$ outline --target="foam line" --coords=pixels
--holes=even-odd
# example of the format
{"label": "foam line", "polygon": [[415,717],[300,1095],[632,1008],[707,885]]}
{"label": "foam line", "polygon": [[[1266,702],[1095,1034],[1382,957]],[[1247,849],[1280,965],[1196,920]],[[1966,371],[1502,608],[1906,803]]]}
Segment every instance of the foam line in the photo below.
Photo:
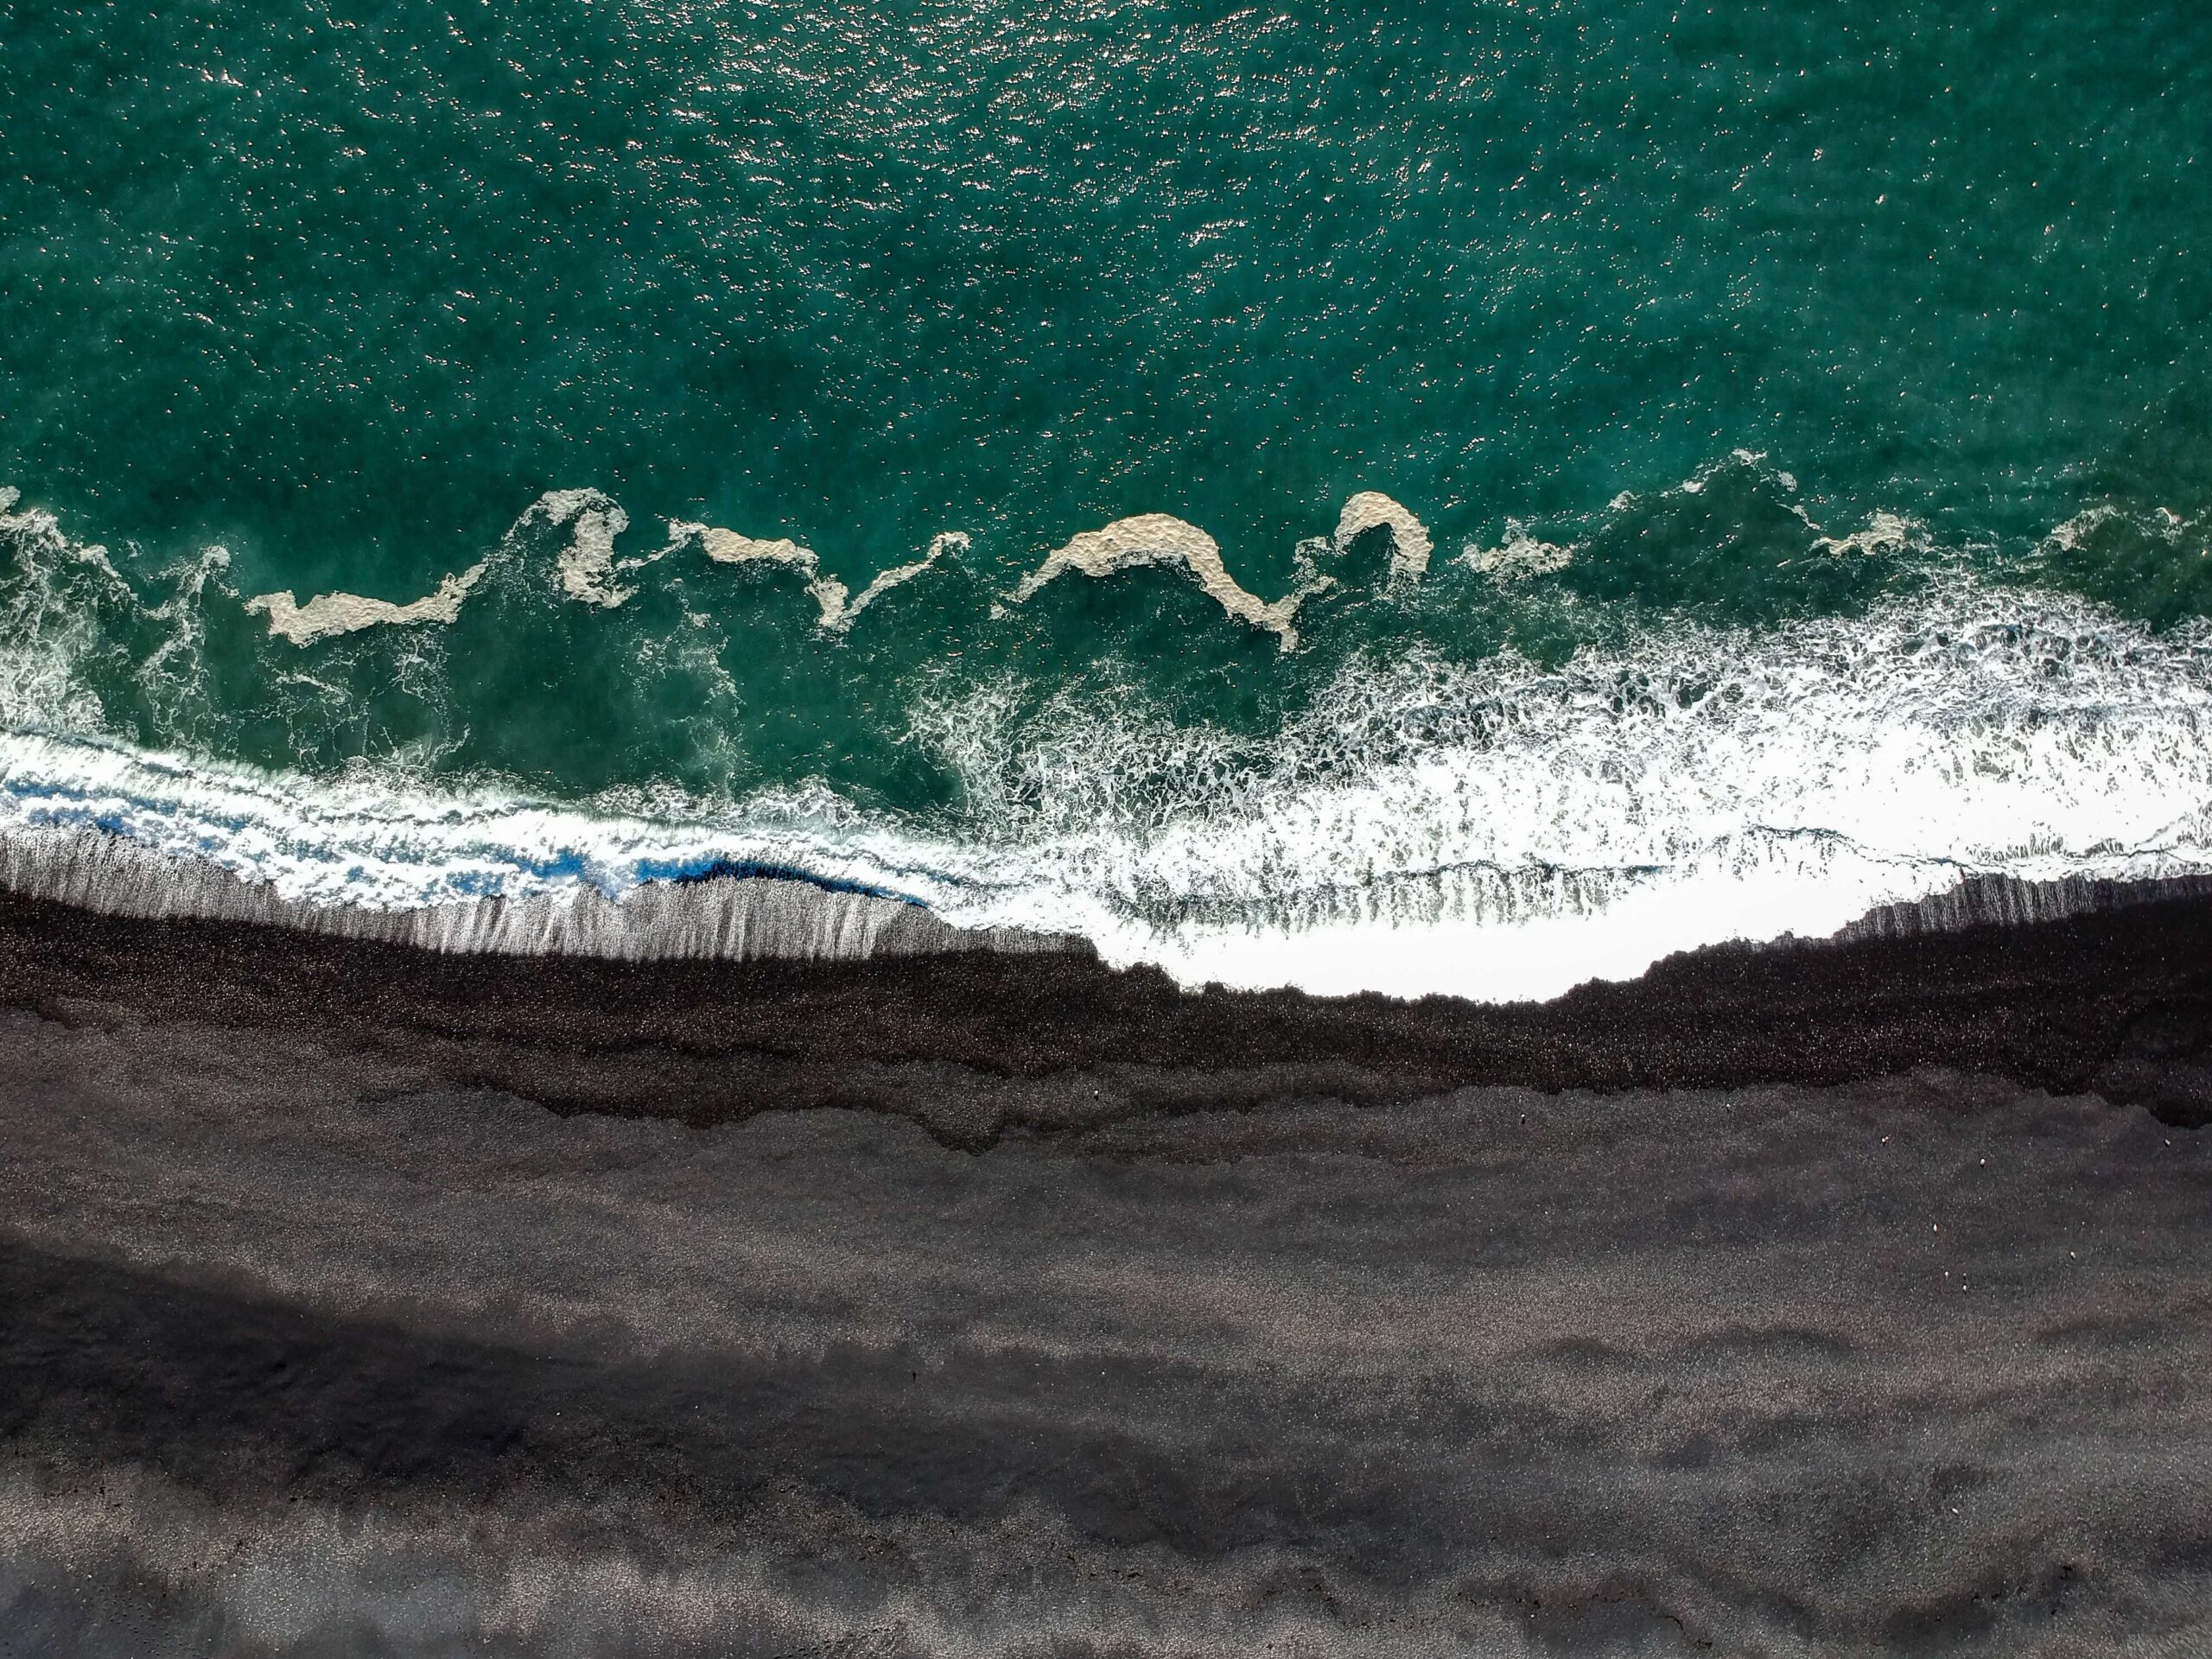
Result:
{"label": "foam line", "polygon": [[1916,526],[1898,514],[1885,511],[1874,513],[1865,528],[1840,537],[1820,536],[1813,544],[1815,550],[1837,555],[1899,554],[1912,545]]}
{"label": "foam line", "polygon": [[843,581],[822,572],[816,551],[787,538],[760,539],[699,523],[671,519],[666,552],[696,541],[710,561],[728,565],[755,565],[788,569],[801,576],[819,612],[817,626],[826,632],[841,633],[849,629],[855,619],[881,595],[930,570],[948,552],[966,550],[970,540],[963,531],[943,532],[933,537],[923,558],[880,572],[857,596],[851,596]]}
{"label": "foam line", "polygon": [[[651,562],[651,558],[617,562],[613,541],[628,525],[626,512],[596,489],[548,491],[521,514],[502,537],[498,557],[513,555],[524,531],[537,524],[571,531],[558,557],[556,579],[566,597],[600,608],[619,608],[636,590],[618,585],[618,574]],[[245,613],[268,616],[270,634],[300,646],[377,626],[454,623],[465,602],[493,567],[488,558],[460,573],[445,576],[434,594],[400,604],[340,591],[315,595],[302,605],[289,590],[255,595],[243,601]]]}
{"label": "foam line", "polygon": [[825,615],[823,626],[839,632],[850,626],[853,620],[886,593],[929,571],[948,552],[965,552],[970,545],[970,537],[963,531],[942,532],[932,538],[922,559],[881,571],[833,619]]}
{"label": "foam line", "polygon": [[1015,603],[1026,602],[1047,584],[1068,571],[1098,579],[1137,568],[1164,565],[1179,567],[1230,616],[1276,636],[1283,652],[1295,651],[1299,639],[1293,619],[1310,589],[1303,587],[1269,604],[1240,586],[1228,573],[1217,543],[1201,529],[1170,514],[1147,513],[1116,520],[1098,530],[1079,533],[1022,580],[1011,597]]}
{"label": "foam line", "polygon": [[1519,520],[1508,519],[1501,543],[1491,549],[1471,544],[1460,555],[1461,562],[1478,572],[1498,581],[1510,582],[1555,572],[1572,562],[1573,548],[1543,541],[1531,535]]}
{"label": "foam line", "polygon": [[1359,536],[1379,527],[1388,531],[1392,544],[1392,560],[1389,580],[1392,586],[1416,584],[1427,571],[1433,542],[1423,523],[1406,507],[1384,493],[1362,491],[1352,495],[1344,504],[1333,539],[1333,550],[1341,556]]}
{"label": "foam line", "polygon": [[429,623],[449,625],[458,618],[463,602],[489,567],[481,563],[464,572],[445,577],[433,594],[403,604],[340,592],[316,594],[302,606],[289,590],[257,595],[245,600],[244,608],[249,614],[267,614],[271,635],[302,646],[321,639],[353,632],[373,626]]}
{"label": "foam line", "polygon": [[1344,555],[1360,537],[1377,529],[1386,531],[1392,550],[1389,582],[1393,588],[1417,583],[1427,571],[1433,550],[1432,537],[1422,522],[1402,505],[1380,492],[1359,492],[1347,499],[1332,537],[1300,543],[1298,551],[1299,582],[1283,598],[1267,602],[1243,588],[1228,573],[1217,541],[1198,526],[1167,513],[1145,513],[1115,521],[1097,530],[1078,533],[1020,582],[1010,598],[1024,603],[1051,582],[1069,572],[1096,579],[1153,565],[1180,568],[1230,615],[1255,628],[1274,633],[1286,653],[1298,649],[1295,614],[1306,599],[1332,585],[1333,579],[1316,569],[1315,554]]}
{"label": "foam line", "polygon": [[597,489],[574,489],[545,493],[519,519],[509,539],[525,525],[541,521],[555,527],[571,527],[571,537],[559,556],[557,568],[560,587],[567,597],[598,608],[615,608],[634,596],[635,589],[618,586],[613,541],[629,524],[626,512]]}

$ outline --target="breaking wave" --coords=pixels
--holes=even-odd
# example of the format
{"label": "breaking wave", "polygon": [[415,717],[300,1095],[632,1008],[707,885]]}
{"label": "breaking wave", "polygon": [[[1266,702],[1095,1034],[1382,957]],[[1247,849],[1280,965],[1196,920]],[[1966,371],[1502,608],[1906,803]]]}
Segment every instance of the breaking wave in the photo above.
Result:
{"label": "breaking wave", "polygon": [[[640,787],[564,801],[389,762],[322,776],[153,750],[56,723],[0,734],[0,838],[9,885],[118,909],[249,915],[460,949],[580,950],[614,955],[832,955],[1080,938],[1116,963],[1154,963],[1185,982],[1509,999],[1549,996],[1587,978],[1631,976],[1668,952],[1731,939],[1834,934],[1868,913],[1986,884],[2169,880],[2212,873],[2212,635],[2201,624],[2158,633],[2087,600],[1960,576],[1847,617],[1751,629],[1680,623],[1550,666],[1508,648],[1470,665],[1419,646],[1348,657],[1300,708],[1262,734],[1174,712],[1144,684],[1091,674],[1041,691],[1010,672],[916,697],[903,740],[957,782],[948,804],[899,810],[820,783],[717,798]],[[67,681],[36,682],[36,653],[17,671],[13,708]],[[827,895],[798,910],[753,888]]]}
{"label": "breaking wave", "polygon": [[1062,699],[1025,728],[1007,728],[1008,700],[981,697],[937,712],[933,739],[960,771],[981,842],[1020,849],[1033,891],[1056,896],[1047,925],[1093,937],[1112,957],[1157,961],[1185,980],[1509,998],[1548,995],[1587,978],[1631,976],[1668,952],[1733,938],[1830,935],[1878,906],[1916,902],[1986,875],[2031,882],[2172,878],[2212,867],[2212,634],[2199,627],[2158,636],[2086,601],[1961,580],[1856,618],[1805,621],[1767,630],[1680,626],[1548,669],[1509,651],[1470,667],[1424,654],[1350,663],[1308,709],[1263,744],[1147,715],[1140,696]]}

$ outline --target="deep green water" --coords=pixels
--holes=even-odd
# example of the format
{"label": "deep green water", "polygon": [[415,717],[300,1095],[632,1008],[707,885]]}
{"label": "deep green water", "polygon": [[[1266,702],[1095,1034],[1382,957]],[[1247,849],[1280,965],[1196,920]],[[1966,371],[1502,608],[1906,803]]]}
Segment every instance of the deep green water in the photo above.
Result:
{"label": "deep green water", "polygon": [[[9,720],[321,773],[360,756],[567,796],[658,783],[711,800],[817,779],[864,807],[957,813],[971,787],[916,732],[988,692],[1020,711],[1107,693],[1262,743],[1362,663],[1483,664],[1508,645],[1545,664],[1701,626],[1758,631],[1860,613],[1970,570],[2001,587],[2075,592],[2165,631],[2212,607],[2212,14],[2195,3],[2038,8],[1950,0],[1842,0],[1829,5],[1394,4],[299,4],[0,5],[0,483],[109,556],[129,591],[10,521]],[[1353,547],[1287,656],[1167,569],[1060,582],[1017,608],[1004,595],[1055,546],[1125,514],[1170,512],[1211,533],[1237,580],[1269,599],[1293,582],[1294,550],[1358,490],[1387,492],[1434,532],[1436,563],[1418,590],[1381,593],[1379,550]],[[804,543],[853,588],[957,529],[971,546],[830,635],[794,578],[709,565],[695,546],[631,573],[620,609],[564,600],[552,575],[561,537],[508,529],[548,490],[599,489],[630,515],[618,554],[654,552],[671,518]],[[276,589],[411,601],[505,547],[457,620],[291,645],[238,601]],[[1570,553],[1562,568],[1512,581],[1459,562],[1520,527]]]}

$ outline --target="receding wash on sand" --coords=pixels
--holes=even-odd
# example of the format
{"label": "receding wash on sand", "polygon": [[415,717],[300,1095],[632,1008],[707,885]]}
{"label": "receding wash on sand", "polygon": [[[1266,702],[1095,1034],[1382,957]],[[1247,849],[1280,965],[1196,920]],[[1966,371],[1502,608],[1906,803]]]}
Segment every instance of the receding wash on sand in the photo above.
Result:
{"label": "receding wash on sand", "polygon": [[259,8],[213,1],[11,16],[0,94],[0,1652],[47,1656],[787,1655],[2089,1656],[2212,1652],[2212,1455],[2202,1427],[2212,1034],[2212,18],[2179,0],[2037,11],[1948,0],[1200,9],[1186,0]]}

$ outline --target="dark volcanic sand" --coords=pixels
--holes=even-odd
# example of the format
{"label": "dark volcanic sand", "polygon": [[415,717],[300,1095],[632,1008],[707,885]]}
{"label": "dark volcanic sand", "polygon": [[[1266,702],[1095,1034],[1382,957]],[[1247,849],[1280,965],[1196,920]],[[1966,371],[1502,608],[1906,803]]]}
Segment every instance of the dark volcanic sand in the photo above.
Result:
{"label": "dark volcanic sand", "polygon": [[7,899],[0,933],[0,1652],[2143,1654],[2212,1653],[2212,1152],[2207,1136],[2212,906],[2180,901],[2036,927],[1783,951],[1711,951],[1538,1008],[1178,994],[1077,958],[963,957],[865,967],[699,968],[448,958],[241,929],[120,922]]}

